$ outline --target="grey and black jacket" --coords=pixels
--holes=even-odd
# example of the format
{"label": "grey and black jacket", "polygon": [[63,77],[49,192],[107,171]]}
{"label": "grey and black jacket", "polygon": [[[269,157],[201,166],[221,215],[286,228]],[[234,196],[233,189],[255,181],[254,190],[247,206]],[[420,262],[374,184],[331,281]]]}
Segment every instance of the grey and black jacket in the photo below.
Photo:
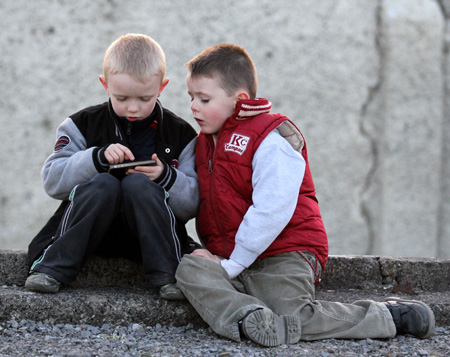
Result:
{"label": "grey and black jacket", "polygon": [[[119,118],[112,108],[110,101],[99,105],[88,107],[68,117],[57,129],[57,139],[54,151],[47,159],[42,170],[42,176],[44,188],[49,196],[62,201],[61,205],[43,228],[34,238],[29,246],[28,255],[29,266],[51,242],[56,232],[68,202],[69,196],[74,187],[89,180],[96,175],[106,171],[99,158],[99,151],[109,144],[120,143],[126,146],[125,134],[119,123]],[[197,134],[190,124],[165,108],[157,101],[155,106],[157,123],[156,150],[159,159],[165,163],[165,169],[161,176],[155,181],[163,187],[169,194],[168,203],[178,220],[185,223],[197,214],[199,203],[198,180],[195,168],[195,149]]]}

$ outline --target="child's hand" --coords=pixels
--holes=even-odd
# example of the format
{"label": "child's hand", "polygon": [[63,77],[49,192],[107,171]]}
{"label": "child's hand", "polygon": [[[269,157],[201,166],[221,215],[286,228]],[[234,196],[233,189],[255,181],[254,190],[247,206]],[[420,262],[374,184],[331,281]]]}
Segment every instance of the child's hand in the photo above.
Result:
{"label": "child's hand", "polygon": [[196,249],[190,254],[197,256],[205,258],[210,260],[220,265],[221,263],[221,259],[216,255],[214,255],[211,253],[206,249]]}
{"label": "child's hand", "polygon": [[153,154],[152,159],[156,160],[156,165],[148,166],[137,166],[133,169],[128,169],[126,173],[128,175],[135,173],[141,173],[147,176],[149,179],[154,180],[158,178],[162,173],[164,170],[164,165],[158,158],[157,154]]}
{"label": "child's hand", "polygon": [[126,160],[130,160],[132,161],[135,159],[133,154],[130,149],[125,146],[121,144],[117,143],[118,144],[112,144],[108,146],[104,153],[105,157],[109,163],[110,164],[116,164],[121,163]]}

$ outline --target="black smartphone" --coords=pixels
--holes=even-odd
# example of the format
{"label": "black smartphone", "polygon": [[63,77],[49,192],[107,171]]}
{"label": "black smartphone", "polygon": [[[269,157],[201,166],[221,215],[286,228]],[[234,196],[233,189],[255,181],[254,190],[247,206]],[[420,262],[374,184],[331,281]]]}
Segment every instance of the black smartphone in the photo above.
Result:
{"label": "black smartphone", "polygon": [[150,159],[152,160],[136,161],[117,164],[113,164],[109,166],[108,173],[112,174],[114,176],[121,179],[126,176],[126,170],[130,168],[133,168],[137,166],[152,166],[156,165],[156,160]]}

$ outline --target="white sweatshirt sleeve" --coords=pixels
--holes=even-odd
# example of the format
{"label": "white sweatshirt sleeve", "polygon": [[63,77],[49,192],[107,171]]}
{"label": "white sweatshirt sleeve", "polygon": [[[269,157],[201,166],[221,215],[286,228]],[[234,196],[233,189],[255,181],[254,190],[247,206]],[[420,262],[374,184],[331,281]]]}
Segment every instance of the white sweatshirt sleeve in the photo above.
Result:
{"label": "white sweatshirt sleeve", "polygon": [[240,225],[235,238],[235,247],[229,260],[222,260],[222,266],[228,273],[231,279],[235,277],[248,267],[265,251],[281,232],[290,220],[297,205],[299,191],[303,178],[306,164],[304,159],[299,152],[295,151],[287,141],[275,129],[262,142],[256,152],[252,161],[253,172],[252,177],[253,193],[252,197],[253,201]]}

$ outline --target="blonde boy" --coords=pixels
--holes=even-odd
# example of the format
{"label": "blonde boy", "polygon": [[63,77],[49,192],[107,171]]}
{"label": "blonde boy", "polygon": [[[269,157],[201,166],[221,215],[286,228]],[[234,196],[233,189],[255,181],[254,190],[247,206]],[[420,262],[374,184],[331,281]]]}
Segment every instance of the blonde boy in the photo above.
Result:
{"label": "blonde boy", "polygon": [[[86,108],[70,116],[59,126],[54,151],[45,162],[42,175],[45,190],[51,197],[63,201],[55,214],[29,245],[28,259],[30,273],[25,285],[28,289],[43,292],[57,292],[62,284],[70,284],[76,277],[87,258],[93,253],[109,257],[121,256],[142,261],[145,275],[151,286],[160,287],[160,296],[171,299],[182,299],[182,295],[175,285],[174,274],[182,255],[193,248],[184,224],[196,215],[198,204],[198,186],[194,157],[197,134],[189,124],[162,106],[158,99],[169,81],[165,76],[165,55],[158,43],[148,36],[137,34],[129,34],[119,38],[110,45],[104,57],[103,74],[99,78],[109,97],[108,102]],[[155,165],[131,167],[119,177],[108,173],[110,165],[127,162],[136,162],[152,159]]]}

